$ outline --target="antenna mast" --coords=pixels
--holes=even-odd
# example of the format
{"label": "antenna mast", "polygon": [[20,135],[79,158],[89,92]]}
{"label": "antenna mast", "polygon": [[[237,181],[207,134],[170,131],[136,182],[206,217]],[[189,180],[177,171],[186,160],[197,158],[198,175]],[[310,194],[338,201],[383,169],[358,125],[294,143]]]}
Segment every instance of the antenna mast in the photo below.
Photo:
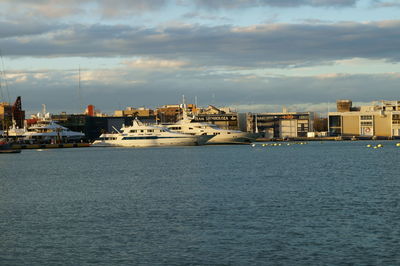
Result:
{"label": "antenna mast", "polygon": [[78,109],[80,110],[79,112],[83,111],[82,110],[82,104],[81,87],[81,69],[79,64],[78,71],[78,105],[79,103]]}

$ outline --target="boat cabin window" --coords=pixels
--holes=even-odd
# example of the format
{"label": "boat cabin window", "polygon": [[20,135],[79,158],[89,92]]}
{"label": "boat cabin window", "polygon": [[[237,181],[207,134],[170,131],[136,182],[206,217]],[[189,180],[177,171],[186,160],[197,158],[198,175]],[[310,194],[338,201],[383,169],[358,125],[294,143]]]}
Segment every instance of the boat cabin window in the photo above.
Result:
{"label": "boat cabin window", "polygon": [[130,130],[130,133],[137,133],[137,130]]}
{"label": "boat cabin window", "polygon": [[100,138],[98,139],[103,141],[106,140],[115,140],[118,138],[114,137],[102,137]]}
{"label": "boat cabin window", "polygon": [[143,131],[145,130],[140,130],[141,133],[145,132]]}
{"label": "boat cabin window", "polygon": [[170,127],[171,130],[181,130],[181,127]]}
{"label": "boat cabin window", "polygon": [[154,132],[154,130],[152,129],[147,130],[148,133]]}

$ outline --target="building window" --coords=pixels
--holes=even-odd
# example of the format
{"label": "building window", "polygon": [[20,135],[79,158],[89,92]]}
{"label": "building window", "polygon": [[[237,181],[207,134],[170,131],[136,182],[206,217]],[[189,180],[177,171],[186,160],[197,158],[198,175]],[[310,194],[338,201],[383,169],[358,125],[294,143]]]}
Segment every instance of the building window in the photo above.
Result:
{"label": "building window", "polygon": [[329,116],[329,126],[332,127],[341,127],[341,116]]}
{"label": "building window", "polygon": [[372,122],[368,121],[362,121],[361,124],[361,126],[372,126],[373,125]]}
{"label": "building window", "polygon": [[359,118],[362,120],[371,120],[374,118],[370,115],[363,115]]}

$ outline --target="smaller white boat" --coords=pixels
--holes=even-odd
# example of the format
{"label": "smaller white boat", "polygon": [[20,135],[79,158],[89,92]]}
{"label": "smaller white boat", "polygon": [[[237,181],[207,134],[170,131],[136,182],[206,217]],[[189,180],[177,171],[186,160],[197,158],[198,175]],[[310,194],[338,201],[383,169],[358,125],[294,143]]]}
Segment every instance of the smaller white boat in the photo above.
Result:
{"label": "smaller white boat", "polygon": [[117,133],[107,133],[100,135],[99,139],[95,140],[91,146],[101,146],[105,147],[109,146],[130,147],[145,147],[168,146],[188,146],[203,145],[214,136],[202,135],[194,135],[172,132],[164,127],[156,125],[146,125],[136,118],[133,122],[132,126],[123,126],[120,131],[116,129]]}
{"label": "smaller white boat", "polygon": [[77,142],[81,140],[85,137],[84,133],[80,132],[73,131],[65,127],[58,124],[51,119],[50,113],[46,113],[45,105],[43,105],[43,112],[36,115],[38,119],[36,123],[29,127],[20,128],[16,127],[15,121],[13,121],[13,126],[8,129],[8,136],[15,140],[20,140],[30,142],[43,142],[47,143],[68,142],[72,141]]}
{"label": "smaller white boat", "polygon": [[34,125],[28,128],[28,129],[23,135],[25,140],[31,140],[54,141],[61,140],[76,141],[80,140],[85,137],[84,133],[69,130],[68,128],[62,126],[51,120],[41,120]]}

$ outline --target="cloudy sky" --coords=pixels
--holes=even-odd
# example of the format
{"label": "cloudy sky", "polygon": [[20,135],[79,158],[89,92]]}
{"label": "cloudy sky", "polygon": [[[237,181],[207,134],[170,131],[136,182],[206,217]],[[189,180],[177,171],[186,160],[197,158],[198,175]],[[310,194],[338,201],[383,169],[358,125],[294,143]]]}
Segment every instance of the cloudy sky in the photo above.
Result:
{"label": "cloudy sky", "polygon": [[63,111],[74,113],[82,112],[85,105],[94,104],[96,108],[108,113],[128,106],[153,108],[161,105],[180,103],[183,93],[189,103],[196,100],[200,106],[214,105],[232,107],[241,112],[252,111],[280,111],[283,105],[294,111],[314,110],[322,113],[334,107],[336,99],[351,99],[361,105],[380,100],[400,100],[400,0],[105,0],[0,0],[1,96],[1,100],[12,101],[20,94],[23,99],[23,107],[29,114],[41,110],[41,104],[46,104],[49,111],[56,113]]}

